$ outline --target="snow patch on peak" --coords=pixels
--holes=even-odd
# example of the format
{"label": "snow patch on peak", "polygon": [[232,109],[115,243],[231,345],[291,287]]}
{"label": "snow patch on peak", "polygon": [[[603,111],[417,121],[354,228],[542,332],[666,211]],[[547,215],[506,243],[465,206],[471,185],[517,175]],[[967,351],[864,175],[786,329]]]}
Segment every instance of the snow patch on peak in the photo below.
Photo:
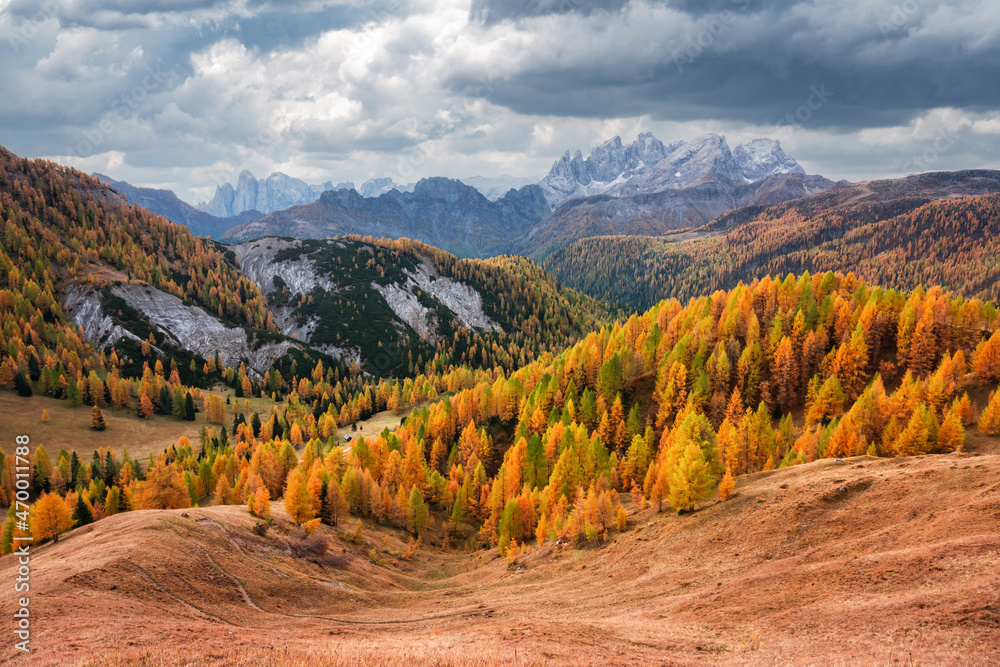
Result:
{"label": "snow patch on peak", "polygon": [[756,138],[751,141],[737,146],[733,151],[733,156],[743,173],[744,182],[750,183],[762,180],[776,174],[791,173],[798,173],[805,174],[805,170],[792,158],[784,152],[778,140],[766,138]]}

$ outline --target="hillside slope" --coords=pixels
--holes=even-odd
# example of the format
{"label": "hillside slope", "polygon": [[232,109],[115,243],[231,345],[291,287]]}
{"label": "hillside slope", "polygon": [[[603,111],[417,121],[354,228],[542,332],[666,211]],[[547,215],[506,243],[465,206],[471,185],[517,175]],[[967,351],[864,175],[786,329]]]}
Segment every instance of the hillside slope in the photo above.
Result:
{"label": "hillside slope", "polygon": [[422,244],[361,239],[301,243],[290,240],[270,240],[229,249],[132,203],[97,178],[44,161],[22,159],[0,148],[0,218],[5,243],[0,249],[0,312],[24,318],[24,324],[4,331],[0,343],[18,342],[18,349],[7,353],[13,363],[36,381],[49,356],[66,366],[61,347],[69,348],[87,365],[102,368],[101,351],[129,361],[122,373],[141,374],[143,361],[176,361],[183,381],[191,383],[209,358],[237,370],[244,363],[253,379],[262,377],[272,366],[281,368],[343,365],[359,362],[376,377],[415,376],[430,362],[438,372],[457,365],[512,370],[546,352],[555,352],[612,319],[606,308],[562,286],[530,261],[506,258],[469,262]]}
{"label": "hillside slope", "polygon": [[102,174],[93,174],[96,178],[124,196],[130,203],[138,205],[173,222],[187,226],[192,234],[218,239],[230,228],[262,217],[264,214],[254,210],[244,211],[232,216],[219,217],[198,209],[180,199],[174,192],[167,190],[135,186],[123,181],[117,181]]}
{"label": "hillside slope", "polygon": [[748,184],[741,182],[722,182],[707,178],[688,187],[618,197],[606,194],[568,200],[544,220],[531,228],[516,244],[518,250],[540,260],[562,247],[581,238],[608,235],[660,235],[683,229],[699,227],[732,210],[740,207],[774,203],[803,197],[835,188],[839,185],[821,176],[793,173],[775,175],[761,181]]}
{"label": "hillside slope", "polygon": [[[681,517],[630,507],[632,527],[601,548],[578,550],[549,543],[521,555],[516,569],[491,551],[483,558],[424,548],[411,563],[374,565],[366,555],[373,548],[388,560],[403,547],[389,531],[371,525],[358,545],[343,538],[339,530],[319,527],[333,542],[326,555],[295,556],[295,540],[279,525],[263,537],[252,534],[253,519],[240,506],[125,513],[74,531],[32,552],[33,654],[17,659],[24,665],[189,665],[192,639],[199,639],[198,655],[216,665],[455,664],[703,664],[839,664],[988,665],[1000,660],[1000,461],[996,439],[976,439],[967,453],[896,459],[861,457],[835,462],[830,459],[742,478],[732,499]],[[2,576],[12,577],[16,561],[0,559]]]}
{"label": "hillside slope", "polygon": [[194,381],[187,370],[191,362],[199,369],[207,358],[219,357],[234,368],[246,361],[251,368],[265,369],[273,361],[303,347],[290,338],[282,338],[276,331],[264,297],[212,241],[192,235],[189,230],[133,204],[94,177],[42,160],[26,160],[0,148],[0,215],[3,219],[4,242],[0,249],[0,309],[8,323],[3,342],[10,358],[37,380],[42,367],[49,363],[78,372],[85,366],[100,368],[97,354],[114,345],[126,357],[137,360],[149,355],[140,349],[147,340],[155,356],[167,363],[177,361],[182,381]]}
{"label": "hillside slope", "polygon": [[463,259],[422,243],[352,236],[326,240],[303,240],[268,237],[231,246],[234,263],[265,295],[280,330],[326,354],[358,363],[375,376],[414,375],[428,367],[441,372],[453,364],[511,371],[547,352],[557,352],[613,318],[603,305],[559,285],[535,264],[523,258]]}
{"label": "hillside slope", "polygon": [[903,179],[853,184],[809,197],[772,206],[752,206],[727,213],[697,230],[661,238],[610,236],[583,239],[548,256],[543,265],[567,285],[601,299],[641,310],[666,297],[686,298],[726,288],[767,275],[783,276],[800,272],[849,271],[866,280],[905,289],[935,283],[969,297],[997,299],[1000,274],[992,258],[997,255],[997,214],[1000,204],[1000,171],[973,171],[924,174]]}

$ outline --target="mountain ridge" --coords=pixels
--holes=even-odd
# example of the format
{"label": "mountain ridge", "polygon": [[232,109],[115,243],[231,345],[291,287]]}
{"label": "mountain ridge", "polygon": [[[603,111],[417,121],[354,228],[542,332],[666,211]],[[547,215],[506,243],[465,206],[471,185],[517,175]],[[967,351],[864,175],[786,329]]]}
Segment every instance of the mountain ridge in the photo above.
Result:
{"label": "mountain ridge", "polygon": [[187,226],[192,233],[217,239],[234,226],[249,222],[264,215],[256,210],[243,211],[238,214],[227,217],[219,217],[198,209],[178,198],[173,191],[167,190],[135,186],[125,181],[119,181],[100,173],[96,173],[92,175],[125,197],[130,203],[140,205],[148,210],[173,222]]}

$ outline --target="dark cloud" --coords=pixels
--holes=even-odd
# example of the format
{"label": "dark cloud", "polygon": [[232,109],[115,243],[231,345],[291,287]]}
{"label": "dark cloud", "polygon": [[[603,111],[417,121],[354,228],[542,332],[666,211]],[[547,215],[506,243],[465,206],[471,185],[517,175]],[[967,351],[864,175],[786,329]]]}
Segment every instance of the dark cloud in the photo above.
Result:
{"label": "dark cloud", "polygon": [[306,11],[290,13],[284,10],[269,9],[247,19],[230,19],[219,30],[220,34],[235,37],[248,47],[268,51],[300,48],[305,42],[331,30],[339,30],[356,26],[370,19],[369,11],[357,7],[329,7],[321,11]]}
{"label": "dark cloud", "polygon": [[[597,12],[619,12],[629,4],[630,0],[472,0],[470,11],[470,20],[486,25],[493,25],[504,21],[546,16],[570,14],[590,15]],[[759,11],[765,9],[782,9],[793,5],[800,0],[649,0],[648,4],[673,7],[692,15],[699,16],[726,11]]]}
{"label": "dark cloud", "polygon": [[488,25],[496,24],[506,20],[573,13],[588,15],[596,11],[618,11],[628,4],[628,0],[472,0],[469,19]]}
{"label": "dark cloud", "polygon": [[[1000,14],[990,2],[932,1],[880,5],[860,2],[816,3],[791,0],[733,0],[689,1],[649,4],[641,15],[633,3],[615,18],[588,16],[624,3],[544,0],[509,3],[498,0],[477,0],[473,9],[487,26],[501,19],[571,12],[558,21],[519,22],[519,30],[538,30],[550,48],[538,48],[511,71],[506,71],[493,99],[519,113],[601,118],[644,115],[680,121],[710,118],[759,124],[778,123],[797,114],[817,127],[859,128],[904,122],[925,111],[945,105],[967,108],[1000,108],[1000,87],[992,84],[1000,74],[1000,35],[992,27]],[[461,70],[449,81],[453,90],[466,91],[482,78],[484,71]],[[634,40],[620,40],[639,19],[661,21],[655,26],[634,26]],[[831,92],[818,102],[812,91],[814,86]],[[607,23],[621,22],[618,30],[603,28]],[[981,20],[969,20],[969,12],[981,15]]]}

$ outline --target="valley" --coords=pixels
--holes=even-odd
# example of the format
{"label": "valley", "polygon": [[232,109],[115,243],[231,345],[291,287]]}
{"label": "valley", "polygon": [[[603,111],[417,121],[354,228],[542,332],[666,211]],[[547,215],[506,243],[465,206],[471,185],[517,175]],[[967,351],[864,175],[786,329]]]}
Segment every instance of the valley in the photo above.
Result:
{"label": "valley", "polygon": [[[69,533],[33,554],[37,592],[46,614],[39,645],[67,647],[57,652],[42,649],[24,665],[181,665],[192,638],[197,637],[205,656],[229,664],[490,664],[769,664],[795,662],[907,664],[951,664],[955,650],[965,654],[964,665],[991,665],[998,657],[997,507],[1000,500],[1000,450],[991,439],[970,447],[966,453],[905,459],[850,458],[839,464],[829,460],[749,476],[739,482],[733,501],[707,504],[693,514],[672,517],[630,507],[630,527],[609,542],[580,550],[552,543],[530,548],[512,566],[494,550],[469,554],[441,552],[426,543],[410,561],[398,558],[406,548],[395,531],[365,522],[363,538],[351,540],[352,527],[319,529],[328,544],[324,555],[296,554],[290,522],[276,506],[277,523],[263,537],[253,533],[253,518],[237,507],[125,513]],[[371,563],[370,549],[386,560],[385,567]],[[99,629],[87,620],[95,614],[105,621]],[[1,559],[0,572],[10,568],[12,559]]]}

